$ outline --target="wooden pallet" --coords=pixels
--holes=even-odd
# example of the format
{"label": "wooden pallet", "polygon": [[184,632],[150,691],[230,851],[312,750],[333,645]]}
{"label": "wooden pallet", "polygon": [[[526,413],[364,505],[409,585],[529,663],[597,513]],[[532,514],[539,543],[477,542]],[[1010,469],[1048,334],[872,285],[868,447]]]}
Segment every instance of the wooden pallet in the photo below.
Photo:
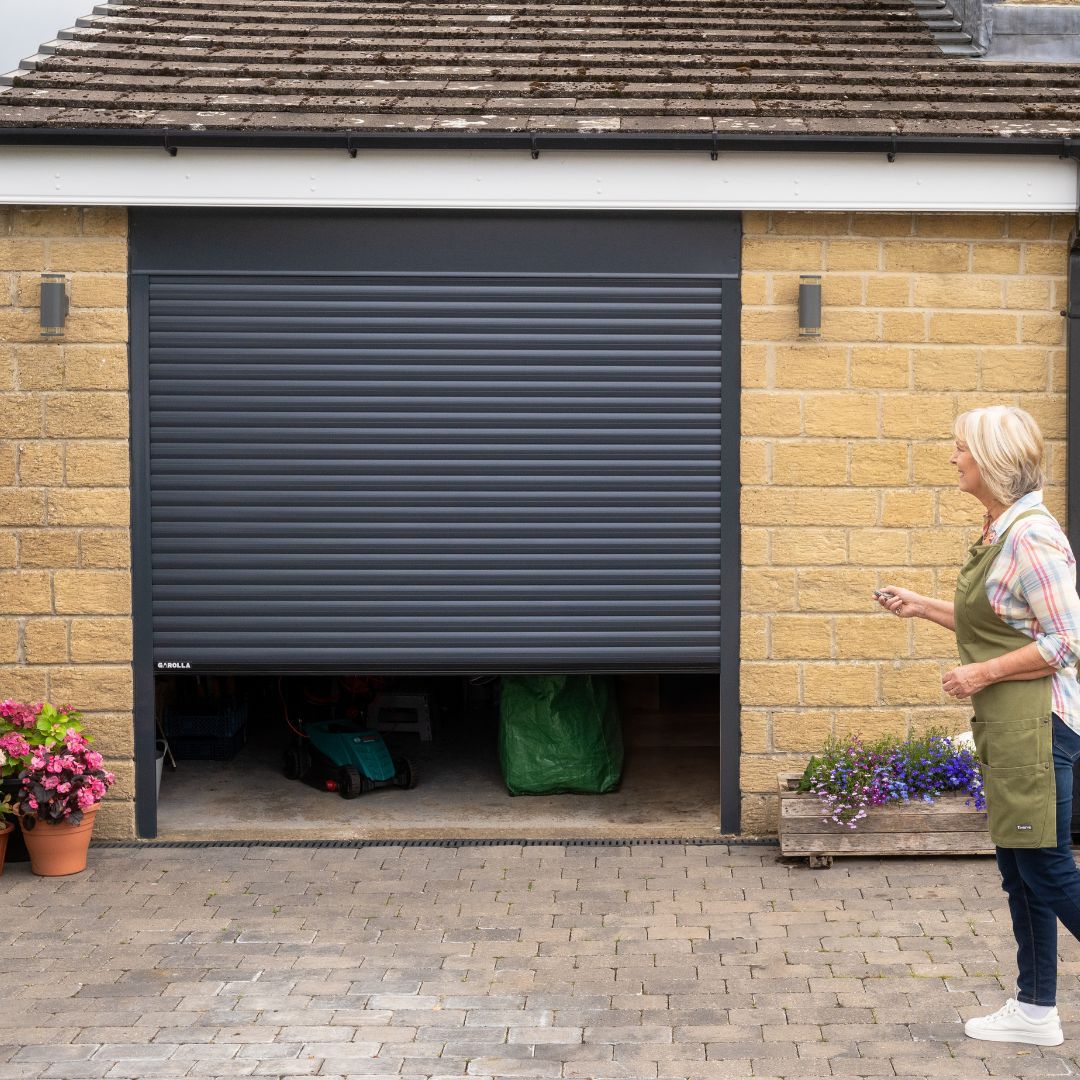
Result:
{"label": "wooden pallet", "polygon": [[822,817],[822,802],[818,796],[796,791],[802,775],[798,773],[780,773],[778,777],[780,800],[779,835],[782,856],[808,857],[811,866],[828,867],[836,855],[870,855],[957,854],[974,855],[993,854],[995,849],[989,835],[986,813],[965,804],[965,795],[945,795],[932,803],[912,802],[870,808],[855,829],[835,824]]}

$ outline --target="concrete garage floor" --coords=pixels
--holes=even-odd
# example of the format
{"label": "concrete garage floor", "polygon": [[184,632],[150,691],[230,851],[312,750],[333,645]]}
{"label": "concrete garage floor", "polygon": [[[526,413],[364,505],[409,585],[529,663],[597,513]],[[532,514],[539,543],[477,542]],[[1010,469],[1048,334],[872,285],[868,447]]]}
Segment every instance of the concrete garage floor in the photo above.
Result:
{"label": "concrete garage floor", "polygon": [[680,711],[672,716],[649,708],[624,710],[625,767],[620,789],[605,795],[509,796],[501,777],[495,733],[489,730],[468,740],[450,738],[422,744],[415,734],[387,735],[391,751],[411,759],[418,785],[409,791],[387,787],[350,801],[282,776],[283,741],[279,728],[252,729],[246,746],[233,761],[179,761],[177,771],[164,770],[159,807],[159,839],[435,839],[439,838],[548,839],[627,838],[716,838],[719,834],[719,754],[712,742],[718,727],[717,714]]}
{"label": "concrete garage floor", "polygon": [[409,792],[388,787],[350,801],[283,777],[278,753],[256,741],[231,762],[180,761],[175,772],[165,769],[159,806],[159,839],[296,839],[539,838],[562,839],[605,838],[714,838],[719,835],[719,755],[696,748],[629,750],[620,790],[604,795],[509,796],[503,783],[494,747],[489,755],[430,744],[400,745],[416,769],[417,786]]}

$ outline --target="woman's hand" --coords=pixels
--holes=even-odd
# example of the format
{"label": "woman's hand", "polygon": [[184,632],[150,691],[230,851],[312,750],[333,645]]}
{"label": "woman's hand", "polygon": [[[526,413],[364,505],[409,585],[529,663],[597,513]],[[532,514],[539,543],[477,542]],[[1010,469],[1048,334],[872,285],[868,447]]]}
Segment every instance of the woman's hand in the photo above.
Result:
{"label": "woman's hand", "polygon": [[989,676],[985,665],[981,663],[972,663],[955,668],[943,675],[942,686],[945,693],[957,699],[965,699],[982,690],[993,681]]}
{"label": "woman's hand", "polygon": [[891,585],[886,585],[875,594],[875,598],[884,609],[901,618],[926,617],[926,602],[927,598],[911,590]]}

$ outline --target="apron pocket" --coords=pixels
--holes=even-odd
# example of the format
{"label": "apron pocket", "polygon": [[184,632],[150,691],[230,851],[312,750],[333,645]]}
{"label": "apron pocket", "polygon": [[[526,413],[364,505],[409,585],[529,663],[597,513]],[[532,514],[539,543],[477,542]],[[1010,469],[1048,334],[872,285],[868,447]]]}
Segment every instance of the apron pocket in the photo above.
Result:
{"label": "apron pocket", "polygon": [[1046,764],[1052,762],[1052,722],[1050,714],[1039,717],[1006,721],[973,721],[972,732],[980,762],[992,768],[997,766],[1020,767]]}
{"label": "apron pocket", "polygon": [[982,770],[991,837],[995,845],[1006,848],[1056,847],[1056,787],[1053,766],[1049,763],[1000,768],[984,766]]}

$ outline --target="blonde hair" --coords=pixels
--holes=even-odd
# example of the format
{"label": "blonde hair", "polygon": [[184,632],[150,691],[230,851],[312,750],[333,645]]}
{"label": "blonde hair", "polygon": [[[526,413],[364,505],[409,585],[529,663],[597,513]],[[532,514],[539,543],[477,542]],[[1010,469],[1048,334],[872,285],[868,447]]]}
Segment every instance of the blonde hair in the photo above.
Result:
{"label": "blonde hair", "polygon": [[1044,486],[1042,463],[1044,446],[1042,434],[1035,419],[1025,410],[1012,406],[991,406],[967,411],[957,417],[954,428],[956,438],[966,445],[979,467],[983,482],[991,495],[1003,505],[1009,506],[1025,495]]}

